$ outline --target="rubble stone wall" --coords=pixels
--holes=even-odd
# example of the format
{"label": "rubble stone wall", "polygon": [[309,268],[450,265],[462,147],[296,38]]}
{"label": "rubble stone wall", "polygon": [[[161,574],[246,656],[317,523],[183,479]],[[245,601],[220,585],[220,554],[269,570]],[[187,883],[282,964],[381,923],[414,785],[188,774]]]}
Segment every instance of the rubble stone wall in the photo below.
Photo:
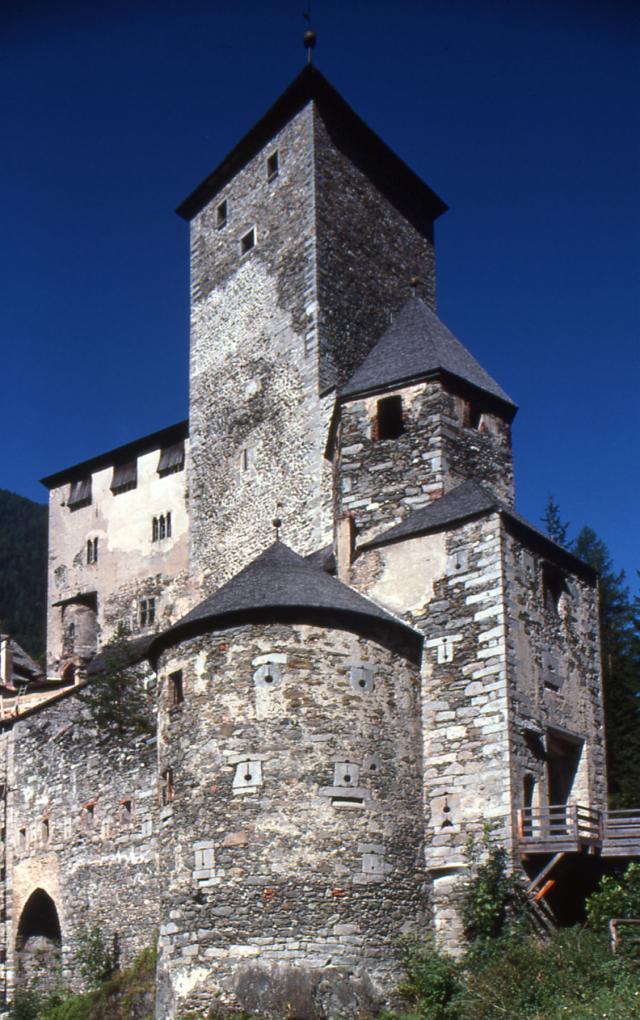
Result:
{"label": "rubble stone wall", "polygon": [[[303,555],[327,543],[330,533],[330,478],[322,452],[330,411],[329,402],[319,400],[317,381],[317,315],[312,108],[307,105],[192,221],[192,293],[190,387],[192,451],[191,499],[192,513],[192,574],[204,595],[232,576],[272,541],[274,515],[283,518],[283,539]],[[271,182],[267,176],[267,156],[278,150],[279,173]],[[240,241],[253,227],[256,245],[243,256]],[[217,227],[217,208],[227,202],[226,226]]]}
{"label": "rubble stone wall", "polygon": [[569,802],[601,809],[606,806],[606,791],[597,587],[562,564],[557,568],[563,579],[558,605],[545,598],[542,566],[549,559],[516,536],[506,533],[504,546],[507,600],[509,684],[512,722],[512,781],[514,792],[514,809],[523,806],[523,783],[526,774],[534,781],[533,808],[550,803],[549,772],[545,755],[549,750],[549,736],[554,732],[561,738],[584,741],[575,777],[568,795]]}
{"label": "rubble stone wall", "polygon": [[435,311],[435,254],[432,223],[427,223],[420,230],[388,200],[344,151],[350,149],[349,140],[330,133],[321,115],[316,113],[314,124],[316,179],[317,255],[320,355],[320,389],[343,385],[387,328],[393,315],[411,294],[411,282],[414,277],[418,280],[416,291]]}
{"label": "rubble stone wall", "polygon": [[[343,995],[345,1014],[367,1010],[367,997],[390,991],[398,977],[395,942],[401,932],[424,927],[430,912],[422,865],[420,702],[418,670],[401,651],[346,632],[313,625],[254,624],[191,639],[163,654],[159,666],[159,769],[173,769],[174,799],[164,807],[161,830],[162,910],[159,1017],[174,1017],[177,1011],[209,1007],[215,997],[266,1012],[265,981],[280,1013],[291,991],[302,1015],[335,1017]],[[171,708],[169,673],[182,670],[185,703]],[[295,990],[287,991],[290,968],[295,967]]]}
{"label": "rubble stone wall", "polygon": [[156,841],[157,809],[156,740],[141,736],[126,742],[100,739],[87,722],[75,693],[61,698],[18,721],[2,737],[10,761],[11,781],[7,796],[7,826],[11,836],[7,854],[7,979],[10,990],[14,985],[16,937],[22,912],[33,892],[41,888],[52,898],[58,914],[62,935],[63,976],[76,987],[80,980],[75,956],[84,929],[98,924],[108,945],[116,934],[124,964],[152,941],[159,922]]}
{"label": "rubble stone wall", "polygon": [[[439,381],[429,381],[374,396],[342,403],[334,451],[334,490],[336,521],[350,515],[361,542],[370,539],[407,516],[414,510],[441,496],[466,480],[473,480],[488,487],[508,503],[512,502],[513,478],[509,425],[496,415],[488,412],[482,415],[481,430],[464,425],[466,402],[446,391]],[[402,397],[403,431],[397,438],[379,439],[377,420],[378,400],[394,393]]]}

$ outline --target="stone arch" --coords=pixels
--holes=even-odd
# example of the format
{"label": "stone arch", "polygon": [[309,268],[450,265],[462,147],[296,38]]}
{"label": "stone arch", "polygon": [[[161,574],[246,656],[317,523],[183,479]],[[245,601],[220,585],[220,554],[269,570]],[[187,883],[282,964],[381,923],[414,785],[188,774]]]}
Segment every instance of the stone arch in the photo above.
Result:
{"label": "stone arch", "polygon": [[42,888],[38,888],[30,896],[23,908],[18,925],[16,940],[16,982],[18,987],[36,986],[46,989],[55,987],[60,981],[62,952],[62,940],[60,923],[57,908],[52,898]]}

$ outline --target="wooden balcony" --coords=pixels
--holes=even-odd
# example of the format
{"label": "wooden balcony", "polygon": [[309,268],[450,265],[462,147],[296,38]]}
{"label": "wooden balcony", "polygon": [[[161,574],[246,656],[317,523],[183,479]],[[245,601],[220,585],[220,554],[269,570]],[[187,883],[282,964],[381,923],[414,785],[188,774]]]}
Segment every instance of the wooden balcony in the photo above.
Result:
{"label": "wooden balcony", "polygon": [[603,813],[603,830],[602,855],[606,857],[627,857],[640,856],[640,810],[608,810]]}
{"label": "wooden balcony", "polygon": [[518,811],[518,840],[523,854],[550,854],[581,851],[585,847],[594,850],[602,845],[602,817],[599,811],[576,804],[552,805],[541,809],[525,808]]}
{"label": "wooden balcony", "polygon": [[518,839],[522,854],[550,854],[583,851],[597,852],[604,857],[640,857],[640,810],[602,811],[576,804],[553,805],[540,809],[526,808],[518,811]]}

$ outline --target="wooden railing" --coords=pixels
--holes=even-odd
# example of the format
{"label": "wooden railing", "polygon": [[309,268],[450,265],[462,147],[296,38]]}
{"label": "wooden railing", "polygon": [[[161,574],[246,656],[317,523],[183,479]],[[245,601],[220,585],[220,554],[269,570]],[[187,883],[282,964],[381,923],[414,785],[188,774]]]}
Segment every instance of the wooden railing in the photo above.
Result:
{"label": "wooden railing", "polygon": [[634,856],[640,854],[640,810],[608,810],[603,813],[603,854],[607,856]]}
{"label": "wooden railing", "polygon": [[602,841],[601,813],[591,808],[576,804],[553,805],[540,809],[527,808],[519,810],[518,825],[518,838],[523,847],[544,845],[551,851],[555,849],[576,849],[583,845],[591,843],[596,844]]}
{"label": "wooden railing", "polygon": [[526,808],[518,811],[518,840],[524,853],[551,853],[561,851],[577,851],[584,847],[597,847],[602,849],[603,856],[640,856],[640,810],[602,811],[577,804],[549,805],[542,809]]}

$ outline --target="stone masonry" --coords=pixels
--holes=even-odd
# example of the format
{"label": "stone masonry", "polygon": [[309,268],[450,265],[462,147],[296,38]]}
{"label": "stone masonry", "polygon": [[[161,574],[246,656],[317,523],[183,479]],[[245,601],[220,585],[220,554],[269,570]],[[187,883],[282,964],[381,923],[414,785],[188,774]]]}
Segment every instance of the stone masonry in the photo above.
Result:
{"label": "stone masonry", "polygon": [[[219,1009],[309,1020],[375,1015],[394,1003],[401,971],[397,945],[402,934],[431,932],[454,952],[461,946],[455,887],[466,870],[465,843],[491,822],[511,861],[535,884],[554,848],[545,845],[545,812],[552,808],[564,839],[567,870],[579,876],[588,857],[573,825],[579,810],[598,822],[588,838],[590,864],[601,867],[605,852],[600,826],[606,804],[597,579],[594,572],[515,513],[510,427],[517,407],[435,314],[434,221],[447,207],[355,114],[316,69],[309,66],[178,209],[191,229],[190,419],[51,476],[47,674],[1,687],[0,712],[0,1000],[5,1008],[18,988],[81,983],[77,953],[87,929],[97,925],[126,964],[158,935],[156,1020]],[[103,678],[113,635],[120,636],[132,683],[141,683],[155,721],[152,734],[123,738],[90,725],[81,691]],[[564,917],[580,910],[564,886]]]}

